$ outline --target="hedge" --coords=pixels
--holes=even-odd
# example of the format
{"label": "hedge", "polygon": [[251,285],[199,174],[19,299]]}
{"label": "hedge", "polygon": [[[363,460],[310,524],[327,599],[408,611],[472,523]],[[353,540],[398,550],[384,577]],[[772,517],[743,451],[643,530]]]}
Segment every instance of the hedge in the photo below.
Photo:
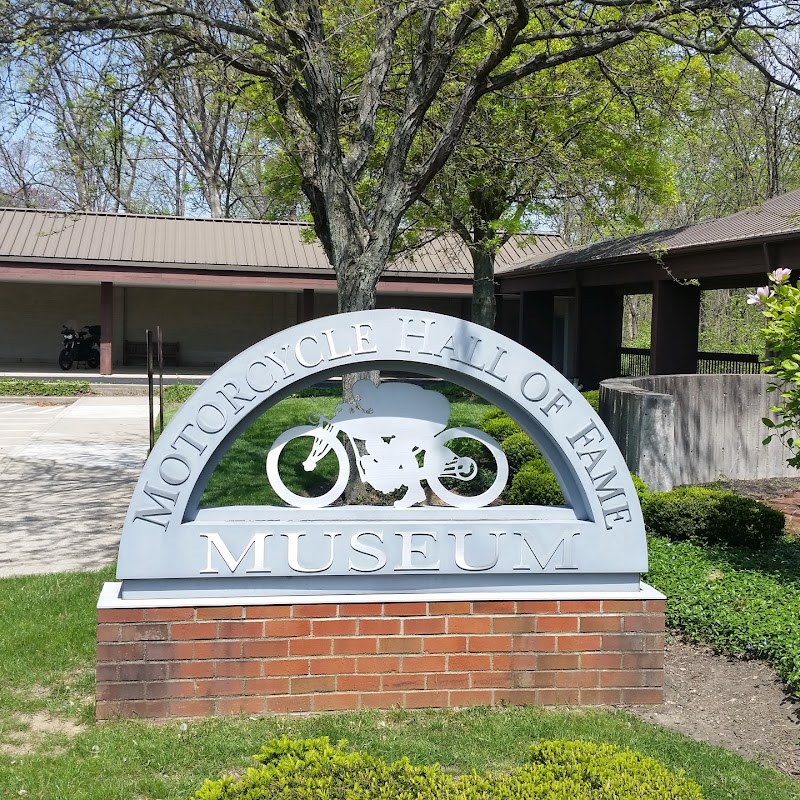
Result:
{"label": "hedge", "polygon": [[413,766],[405,757],[391,764],[362,752],[347,752],[344,741],[332,746],[328,739],[294,740],[285,737],[271,741],[255,758],[260,764],[239,777],[226,776],[218,780],[207,780],[195,795],[195,800],[386,800],[489,800],[496,798],[545,800],[703,800],[700,787],[681,773],[672,773],[659,762],[627,749],[581,741],[545,741],[530,747],[530,764],[504,772],[451,776],[439,766]]}
{"label": "hedge", "polygon": [[[566,502],[557,480],[545,459],[541,457],[524,464],[514,477],[510,487],[506,490],[505,498],[508,503],[522,505],[562,505]],[[647,485],[635,474],[631,473],[631,478],[640,501],[644,503],[644,498],[650,494]]]}
{"label": "hedge", "polygon": [[654,533],[672,540],[699,540],[714,544],[725,544],[752,548],[768,546],[778,541],[784,532],[785,518],[782,513],[753,499],[741,496],[729,491],[700,487],[682,487],[666,492],[651,492],[642,499],[642,507],[646,528]]}
{"label": "hedge", "polygon": [[514,477],[510,487],[505,491],[506,502],[516,505],[562,505],[566,502],[557,480],[544,459],[538,459],[524,465]]}
{"label": "hedge", "polygon": [[164,403],[183,403],[195,392],[198,386],[193,384],[172,384],[164,387]]}
{"label": "hedge", "polygon": [[520,431],[509,436],[504,439],[501,444],[501,448],[505,454],[508,460],[510,476],[514,476],[525,464],[533,461],[544,460],[538,448],[528,436],[528,435]]}
{"label": "hedge", "polygon": [[18,379],[1,379],[0,384],[0,396],[73,396],[88,393],[90,389],[89,381],[79,380],[55,380],[51,381]]}

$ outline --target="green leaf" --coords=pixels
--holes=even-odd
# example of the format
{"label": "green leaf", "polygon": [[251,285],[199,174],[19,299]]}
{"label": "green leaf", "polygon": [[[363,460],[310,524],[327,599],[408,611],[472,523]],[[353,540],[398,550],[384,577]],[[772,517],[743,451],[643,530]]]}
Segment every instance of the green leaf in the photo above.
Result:
{"label": "green leaf", "polygon": [[775,424],[770,418],[764,417],[762,420],[763,424],[770,428],[774,428]]}

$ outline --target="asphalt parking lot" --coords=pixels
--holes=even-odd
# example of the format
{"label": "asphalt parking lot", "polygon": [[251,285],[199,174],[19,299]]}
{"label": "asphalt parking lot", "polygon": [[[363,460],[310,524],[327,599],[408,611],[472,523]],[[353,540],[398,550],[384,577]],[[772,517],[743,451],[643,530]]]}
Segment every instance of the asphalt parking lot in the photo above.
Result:
{"label": "asphalt parking lot", "polygon": [[115,561],[121,527],[135,482],[146,457],[148,444],[148,410],[146,397],[84,397],[74,401],[22,400],[0,403],[0,508],[3,517],[0,526],[0,577],[74,570],[96,569]]}

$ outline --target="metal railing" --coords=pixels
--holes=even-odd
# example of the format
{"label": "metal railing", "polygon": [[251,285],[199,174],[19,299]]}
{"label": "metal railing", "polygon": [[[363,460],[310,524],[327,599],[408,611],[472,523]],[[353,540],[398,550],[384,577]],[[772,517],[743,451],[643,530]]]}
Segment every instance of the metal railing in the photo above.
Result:
{"label": "metal railing", "polygon": [[698,352],[697,374],[720,374],[724,373],[741,374],[759,374],[764,364],[756,354],[745,354],[710,352]]}
{"label": "metal railing", "polygon": [[[698,352],[696,374],[758,374],[765,364],[757,354],[746,354],[711,352]],[[620,376],[629,377],[638,377],[650,374],[650,349],[622,347],[620,351]]]}
{"label": "metal railing", "polygon": [[645,376],[650,374],[650,349],[622,347],[620,353],[620,376],[629,377],[638,377]]}

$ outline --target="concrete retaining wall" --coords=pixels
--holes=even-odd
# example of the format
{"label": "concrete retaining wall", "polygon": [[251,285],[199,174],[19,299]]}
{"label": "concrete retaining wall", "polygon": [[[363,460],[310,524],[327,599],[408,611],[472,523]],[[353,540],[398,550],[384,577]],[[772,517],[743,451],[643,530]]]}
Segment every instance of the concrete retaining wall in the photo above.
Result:
{"label": "concrete retaining wall", "polygon": [[761,443],[768,432],[762,421],[775,401],[775,395],[767,392],[770,375],[673,375],[610,379],[601,383],[600,414],[617,442],[631,471],[637,474],[654,490],[667,490],[677,485],[711,482],[722,477],[730,479],[752,479],[776,477],[800,477],[800,472],[785,463],[789,452],[776,437],[768,446]]}

